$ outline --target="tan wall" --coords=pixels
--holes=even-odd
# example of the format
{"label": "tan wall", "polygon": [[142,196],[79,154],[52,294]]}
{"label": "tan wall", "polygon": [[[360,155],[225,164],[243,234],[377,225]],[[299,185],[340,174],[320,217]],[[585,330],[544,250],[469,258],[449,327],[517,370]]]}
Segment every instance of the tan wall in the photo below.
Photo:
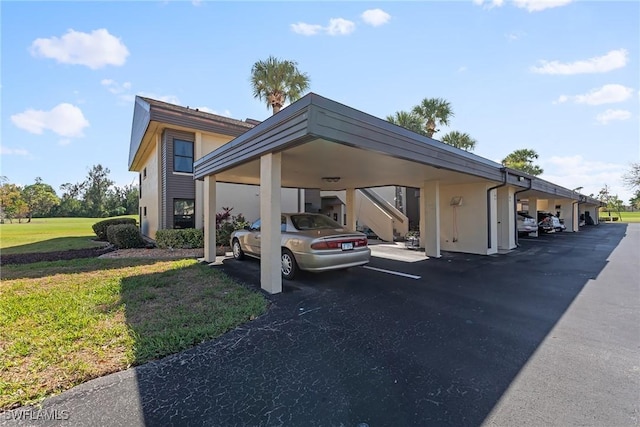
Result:
{"label": "tan wall", "polygon": [[[160,222],[160,209],[159,205],[160,189],[160,177],[159,140],[156,140],[153,148],[146,159],[145,158],[141,169],[142,179],[141,192],[142,196],[139,201],[139,206],[144,210],[140,220],[142,233],[150,238],[154,238]],[[146,178],[143,176],[146,168]],[[143,214],[146,206],[146,216]]]}
{"label": "tan wall", "polygon": [[[250,222],[254,221],[260,217],[260,187],[240,184],[216,183],[216,211],[221,212],[223,207],[233,208],[231,215],[241,214]],[[281,197],[281,206],[282,212],[298,212],[298,193],[297,189],[282,188]],[[196,205],[201,204],[204,199],[204,191],[202,186],[196,185]],[[204,224],[204,213],[202,212],[196,218],[196,228],[199,228],[197,224]],[[199,180],[198,184],[203,184]]]}
{"label": "tan wall", "polygon": [[[481,183],[475,184],[447,185],[440,185],[440,222],[441,250],[457,252],[472,253],[485,255],[489,253],[487,246],[487,224],[486,191],[491,185]],[[456,196],[462,196],[462,205],[457,207],[450,206],[451,198]],[[495,212],[496,200],[497,196],[494,190],[492,197]],[[491,229],[497,241],[497,231],[495,226]],[[497,243],[493,247],[497,250]]]}
{"label": "tan wall", "polygon": [[[200,132],[195,132],[194,159],[197,160],[233,139],[231,136],[204,134]],[[204,181],[196,181],[196,204],[195,208],[196,218],[195,224],[196,228],[204,228],[204,208],[203,203],[204,185]]]}

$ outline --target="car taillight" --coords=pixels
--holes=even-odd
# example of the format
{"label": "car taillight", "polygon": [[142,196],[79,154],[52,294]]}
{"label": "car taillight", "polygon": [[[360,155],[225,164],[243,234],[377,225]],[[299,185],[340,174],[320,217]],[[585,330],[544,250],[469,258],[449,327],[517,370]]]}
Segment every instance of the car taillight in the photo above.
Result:
{"label": "car taillight", "polygon": [[361,239],[357,239],[333,240],[320,241],[312,243],[311,246],[312,249],[321,250],[338,249],[342,249],[342,244],[352,242],[354,247],[365,247],[368,245],[368,241],[365,237]]}

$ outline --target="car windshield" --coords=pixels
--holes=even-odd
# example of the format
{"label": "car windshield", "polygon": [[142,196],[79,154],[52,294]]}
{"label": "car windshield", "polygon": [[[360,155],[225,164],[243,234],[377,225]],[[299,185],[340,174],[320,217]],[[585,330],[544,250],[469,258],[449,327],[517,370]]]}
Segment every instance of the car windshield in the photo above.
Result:
{"label": "car windshield", "polygon": [[308,215],[300,214],[298,215],[292,215],[291,220],[295,228],[299,230],[333,229],[339,228],[343,228],[342,226],[330,218],[326,216],[322,215]]}

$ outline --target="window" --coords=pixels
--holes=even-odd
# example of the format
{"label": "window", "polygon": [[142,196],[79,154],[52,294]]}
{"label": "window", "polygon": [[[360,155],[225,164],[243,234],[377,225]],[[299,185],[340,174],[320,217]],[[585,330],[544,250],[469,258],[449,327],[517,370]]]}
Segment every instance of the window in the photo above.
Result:
{"label": "window", "polygon": [[173,228],[177,229],[188,228],[195,228],[195,201],[192,199],[174,199],[174,211]]}
{"label": "window", "polygon": [[139,197],[141,200],[142,196],[142,176],[143,175],[139,174]]}
{"label": "window", "polygon": [[143,216],[146,217],[147,215],[147,209],[146,205],[143,209]]}
{"label": "window", "polygon": [[147,170],[146,166],[143,170],[143,178],[146,179],[147,175]]}
{"label": "window", "polygon": [[191,142],[175,139],[174,142],[174,171],[178,172],[193,173],[193,142]]}

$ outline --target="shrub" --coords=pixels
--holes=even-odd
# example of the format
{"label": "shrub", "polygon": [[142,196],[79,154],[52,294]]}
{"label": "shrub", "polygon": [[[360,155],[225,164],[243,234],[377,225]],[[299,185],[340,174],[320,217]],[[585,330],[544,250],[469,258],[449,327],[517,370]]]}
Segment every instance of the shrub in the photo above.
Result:
{"label": "shrub", "polygon": [[120,249],[135,248],[144,247],[145,243],[138,227],[134,224],[127,223],[129,224],[119,224],[107,226],[107,231],[108,241]]}
{"label": "shrub", "polygon": [[242,229],[246,226],[250,225],[241,213],[235,216],[231,216],[230,211],[234,208],[223,208],[224,212],[216,214],[216,242],[217,246],[228,246],[230,243],[230,238],[233,231]]}
{"label": "shrub", "polygon": [[160,248],[166,249],[167,248],[174,248],[176,249],[181,248],[185,249],[200,248],[204,248],[204,231],[201,229],[165,229],[156,231],[156,245]]}
{"label": "shrub", "polygon": [[92,228],[99,240],[108,240],[107,231],[108,227],[113,225],[126,224],[136,225],[136,220],[133,218],[113,218],[105,220],[93,224]]}

